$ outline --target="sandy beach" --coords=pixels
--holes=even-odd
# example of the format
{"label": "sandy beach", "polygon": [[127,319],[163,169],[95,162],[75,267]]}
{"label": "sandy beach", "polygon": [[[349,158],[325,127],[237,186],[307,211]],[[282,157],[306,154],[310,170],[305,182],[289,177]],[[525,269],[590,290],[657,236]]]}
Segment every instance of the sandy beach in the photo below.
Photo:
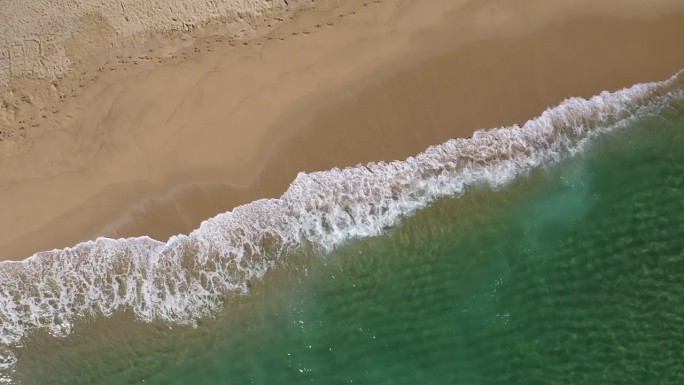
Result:
{"label": "sandy beach", "polygon": [[[66,247],[98,236],[123,237],[147,235],[159,240],[195,229],[202,220],[256,199],[279,197],[298,173],[406,157],[453,137],[468,137],[476,130],[522,123],[570,96],[588,96],[642,82],[666,79],[684,67],[684,51],[674,48],[684,34],[684,3],[677,1],[605,1],[598,5],[591,1],[524,2],[435,0],[327,1],[305,5],[294,2],[263,14],[248,7],[234,11],[261,15],[232,25],[224,14],[215,16],[226,28],[198,19],[187,32],[181,27],[155,35],[145,29],[160,28],[156,23],[138,23],[138,30],[120,38],[116,50],[98,45],[89,48],[87,59],[57,72],[9,73],[0,89],[2,99],[0,147],[0,259],[21,260],[39,251]],[[89,8],[86,13],[119,29],[114,17]],[[184,33],[198,35],[192,44],[183,39]],[[8,7],[3,15],[16,15]]]}

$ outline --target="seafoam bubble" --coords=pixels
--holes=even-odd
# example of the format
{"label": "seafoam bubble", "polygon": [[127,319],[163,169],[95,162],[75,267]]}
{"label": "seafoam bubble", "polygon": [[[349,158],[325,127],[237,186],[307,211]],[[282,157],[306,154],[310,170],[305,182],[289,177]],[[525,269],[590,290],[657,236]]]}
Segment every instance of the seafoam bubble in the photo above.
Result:
{"label": "seafoam bubble", "polygon": [[17,361],[16,357],[12,351],[8,347],[4,346],[0,346],[0,384],[8,384],[12,383],[11,374],[14,367]]}
{"label": "seafoam bubble", "polygon": [[682,84],[684,76],[681,72],[665,82],[640,84],[613,93],[604,92],[589,99],[571,98],[522,125],[478,131],[470,139],[454,139],[432,147],[414,157],[401,161],[371,163],[363,166],[298,175],[289,188],[279,199],[258,200],[207,220],[190,234],[175,236],[164,242],[145,237],[118,239],[101,238],[68,248],[38,253],[24,261],[0,263],[0,344],[7,346],[18,344],[32,329],[45,329],[56,336],[69,335],[76,317],[91,314],[108,316],[124,308],[130,309],[140,320],[188,324],[219,309],[226,294],[247,292],[249,280],[260,278],[270,268],[306,243],[327,252],[349,239],[378,235],[401,219],[441,197],[464,193],[467,187],[476,184],[500,186],[538,166],[559,161],[580,151],[590,139],[625,125],[636,117],[656,113],[673,98],[683,98]]}
{"label": "seafoam bubble", "polygon": [[5,347],[0,347],[0,371],[9,369],[9,368],[13,367],[16,362],[16,358],[13,352],[9,348]]}

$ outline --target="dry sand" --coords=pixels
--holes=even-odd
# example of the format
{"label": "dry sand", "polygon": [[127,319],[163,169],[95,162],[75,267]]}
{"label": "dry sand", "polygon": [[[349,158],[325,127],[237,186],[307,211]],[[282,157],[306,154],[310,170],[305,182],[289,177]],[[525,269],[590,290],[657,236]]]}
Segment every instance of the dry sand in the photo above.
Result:
{"label": "dry sand", "polygon": [[0,16],[0,84],[6,83],[12,76],[35,75],[51,78],[59,77],[75,67],[96,59],[106,59],[114,52],[144,51],[158,53],[176,45],[187,45],[194,37],[218,32],[225,36],[236,38],[253,36],[275,22],[273,18],[287,16],[289,12],[312,7],[316,4],[309,0],[216,0],[208,1],[152,0],[141,1],[129,0],[106,1],[84,0],[45,0],[41,1],[3,0]]}
{"label": "dry sand", "polygon": [[[225,1],[236,6],[263,4],[264,8],[250,10],[266,25],[250,23],[250,34],[264,36],[239,41],[224,14],[223,27],[212,24],[197,8],[183,11],[197,26],[184,33],[197,37],[193,45],[181,48],[182,27],[148,34],[173,13],[150,19],[148,12],[126,14],[137,28],[124,45],[89,48],[87,59],[57,74],[36,73],[9,78],[2,93],[6,135],[0,143],[0,259],[22,259],[37,251],[66,246],[101,235],[118,236],[149,235],[159,239],[195,228],[204,219],[251,200],[280,195],[299,171],[321,170],[371,161],[403,158],[454,136],[468,137],[475,129],[521,123],[569,96],[587,96],[640,82],[665,79],[684,66],[684,51],[676,48],[684,34],[684,4],[680,1],[576,1],[414,0],[288,2],[301,11],[262,11],[277,2]],[[25,25],[6,27],[23,2],[5,1],[0,19],[7,36],[19,36]],[[97,9],[67,14],[73,19],[85,14],[105,20],[117,32],[126,25],[109,10]],[[84,28],[74,23],[69,31],[50,32],[78,39]],[[122,55],[124,47],[131,52],[155,44],[152,55]]]}

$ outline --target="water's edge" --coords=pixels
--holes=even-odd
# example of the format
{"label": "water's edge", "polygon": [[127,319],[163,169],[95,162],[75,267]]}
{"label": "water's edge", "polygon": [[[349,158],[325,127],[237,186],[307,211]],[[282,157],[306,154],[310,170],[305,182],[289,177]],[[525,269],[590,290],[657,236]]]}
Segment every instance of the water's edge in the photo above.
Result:
{"label": "water's edge", "polygon": [[[219,310],[227,293],[247,293],[249,280],[259,278],[271,267],[306,244],[326,252],[350,239],[378,235],[401,219],[441,197],[463,194],[468,186],[482,184],[498,187],[538,166],[557,162],[582,150],[590,139],[624,126],[637,117],[658,113],[670,100],[684,98],[684,73],[680,72],[666,81],[640,84],[615,92],[604,92],[589,99],[571,98],[522,125],[476,132],[470,139],[453,139],[403,161],[371,163],[363,166],[298,175],[286,192],[278,199],[259,200],[206,220],[190,234],[175,236],[164,242],[145,237],[118,239],[101,238],[68,248],[38,253],[23,261],[0,262],[0,344],[9,347],[19,344],[32,330],[46,329],[56,336],[66,336],[72,331],[74,319],[79,315],[90,314],[109,316],[123,308],[129,308],[140,320],[186,324]],[[0,347],[0,369],[10,368],[15,362],[12,353]]]}

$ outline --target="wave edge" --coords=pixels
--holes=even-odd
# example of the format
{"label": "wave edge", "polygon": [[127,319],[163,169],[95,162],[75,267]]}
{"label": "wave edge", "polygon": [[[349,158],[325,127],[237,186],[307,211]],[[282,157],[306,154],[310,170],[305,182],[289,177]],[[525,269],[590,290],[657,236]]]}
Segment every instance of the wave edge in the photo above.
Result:
{"label": "wave edge", "polygon": [[130,308],[140,320],[188,324],[221,308],[224,296],[230,293],[247,293],[249,280],[258,278],[289,254],[308,244],[327,252],[351,239],[380,235],[386,228],[396,225],[401,219],[439,198],[464,193],[468,186],[484,183],[494,187],[505,185],[517,176],[543,165],[557,162],[582,150],[591,139],[621,127],[640,116],[657,113],[672,99],[684,98],[684,70],[663,82],[642,83],[614,92],[605,91],[589,99],[569,98],[522,125],[476,131],[469,139],[452,139],[401,161],[369,163],[365,165],[310,173],[300,173],[280,198],[257,200],[204,221],[192,233],[173,236],[164,242],[146,236],[122,239],[100,238],[63,249],[40,252],[22,261],[0,261],[0,345],[15,346],[34,329],[46,329],[55,336],[65,336],[72,332],[74,320],[80,315],[99,314],[108,316],[123,308]]}

